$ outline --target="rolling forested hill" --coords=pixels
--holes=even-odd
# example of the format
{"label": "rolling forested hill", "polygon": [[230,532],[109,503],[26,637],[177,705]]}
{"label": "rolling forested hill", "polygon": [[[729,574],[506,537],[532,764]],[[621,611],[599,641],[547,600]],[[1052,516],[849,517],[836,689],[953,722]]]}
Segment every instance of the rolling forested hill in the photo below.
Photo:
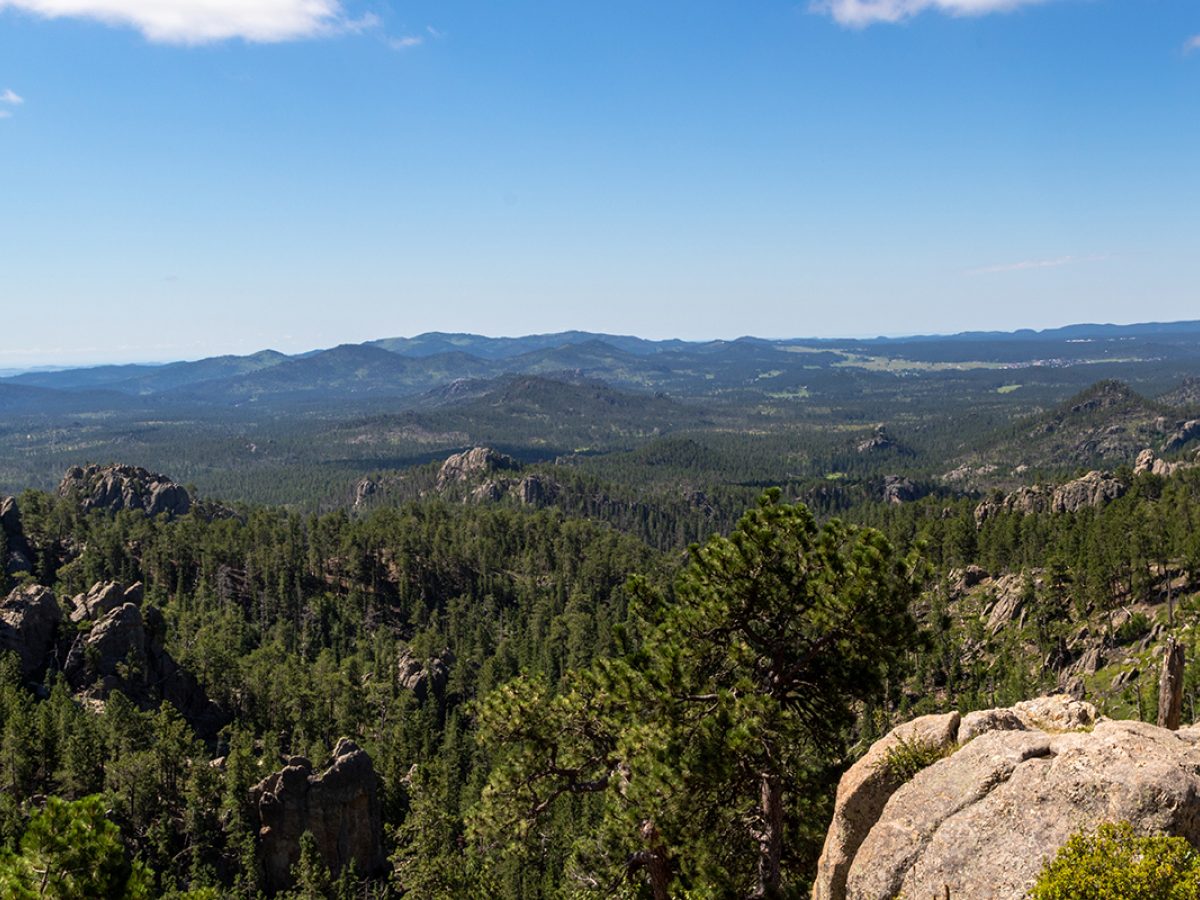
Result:
{"label": "rolling forested hill", "polygon": [[[972,476],[973,487],[1009,482],[1017,466],[1061,475],[1095,462],[1117,463],[1149,444],[1161,451],[1176,427],[1196,414],[1195,371],[1200,362],[1200,323],[1137,326],[1078,326],[1050,331],[866,340],[742,340],[693,343],[572,332],[516,338],[432,334],[322,350],[291,357],[272,352],[178,363],[33,372],[0,380],[0,488],[50,487],[63,468],[81,460],[122,460],[162,470],[231,499],[262,500],[320,508],[343,503],[357,476],[434,460],[470,445],[495,445],[530,462],[572,457],[575,464],[610,468],[643,443],[673,434],[747,458],[772,457],[778,461],[732,479],[776,484],[794,478],[901,475],[939,478],[961,467],[1002,470],[1000,478]],[[1059,406],[1103,381],[1119,381],[1144,400],[1142,410],[1103,408],[1087,423]],[[864,432],[881,424],[911,452],[903,461],[855,450]],[[1126,439],[1100,433],[1125,428]]]}

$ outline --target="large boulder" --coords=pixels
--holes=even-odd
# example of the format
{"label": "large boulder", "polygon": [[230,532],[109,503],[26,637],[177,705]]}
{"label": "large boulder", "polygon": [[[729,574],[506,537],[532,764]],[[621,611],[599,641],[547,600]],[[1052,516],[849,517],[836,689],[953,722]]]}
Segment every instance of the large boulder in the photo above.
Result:
{"label": "large boulder", "polygon": [[400,687],[413,693],[418,701],[423,702],[431,695],[441,699],[448,683],[451,669],[455,662],[455,655],[448,649],[426,660],[416,657],[407,646],[401,651],[397,664],[397,678]]}
{"label": "large boulder", "polygon": [[123,510],[143,510],[149,515],[181,516],[187,514],[192,505],[192,499],[186,489],[166,477],[138,467],[122,465],[91,465],[84,467],[72,467],[65,475],[58,488],[59,496],[75,498],[83,510],[103,509],[115,512]]}
{"label": "large boulder", "polygon": [[52,591],[46,587],[32,585],[14,590],[0,604],[0,651],[12,651],[18,654],[21,662],[22,673],[25,678],[36,678],[44,669],[54,647],[58,627],[62,617],[60,608]]}
{"label": "large boulder", "polygon": [[369,755],[350,740],[342,738],[334,750],[332,760],[322,772],[314,774],[309,760],[293,756],[285,767],[272,774],[251,789],[251,801],[259,819],[258,852],[269,892],[274,893],[292,886],[292,869],[300,859],[300,840],[305,831],[311,832],[323,861],[335,875],[352,862],[360,874],[369,875],[380,871],[385,864],[379,782]]}
{"label": "large boulder", "polygon": [[861,845],[878,819],[890,797],[900,785],[899,779],[887,762],[892,752],[905,744],[947,749],[955,742],[960,722],[959,713],[925,716],[899,726],[873,745],[864,757],[846,772],[839,783],[834,815],[821,856],[813,896],[814,900],[838,900],[845,897],[846,880]]}
{"label": "large boulder", "polygon": [[72,601],[72,609],[69,615],[71,622],[77,625],[86,621],[95,621],[118,607],[128,603],[137,606],[141,604],[144,592],[142,583],[138,582],[127,588],[116,582],[96,583],[87,593],[77,595]]}
{"label": "large boulder", "polygon": [[820,865],[814,897],[829,900],[883,900],[887,898],[944,896],[1018,900],[1025,897],[1042,867],[1073,833],[1110,821],[1128,820],[1140,833],[1178,835],[1200,847],[1200,728],[1173,732],[1143,723],[1098,719],[1092,705],[1058,696],[964,716],[958,725],[955,750],[895,788],[881,803],[875,798],[873,819],[858,826],[865,834],[851,854],[831,855],[831,846],[847,846],[840,822],[853,795],[848,789],[863,779],[863,767],[879,769],[877,747],[894,737],[890,734],[842,779],[834,819]]}

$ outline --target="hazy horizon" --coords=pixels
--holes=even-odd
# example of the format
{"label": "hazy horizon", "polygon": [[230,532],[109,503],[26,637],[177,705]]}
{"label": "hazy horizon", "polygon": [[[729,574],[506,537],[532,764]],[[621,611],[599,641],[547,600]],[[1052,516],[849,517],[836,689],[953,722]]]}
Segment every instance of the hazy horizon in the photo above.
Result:
{"label": "hazy horizon", "polygon": [[192,356],[155,358],[117,357],[74,362],[57,362],[52,359],[21,365],[4,365],[0,355],[0,379],[28,372],[88,368],[96,366],[161,366],[225,356],[244,356],[273,351],[292,356],[317,352],[348,344],[360,344],[389,339],[410,339],[431,334],[462,334],[491,339],[515,339],[575,332],[621,337],[632,337],[652,341],[680,340],[698,344],[715,341],[735,341],[741,339],[773,341],[811,341],[902,340],[926,337],[941,338],[973,333],[1012,334],[1025,331],[1037,333],[1072,327],[1130,327],[1152,325],[1171,326],[1200,320],[1180,319],[1170,321],[1148,320],[1121,322],[1065,322],[1040,328],[1020,327],[1008,329],[973,329],[966,331],[898,334],[758,335],[753,334],[719,335],[702,338],[682,338],[676,335],[651,336],[630,331],[595,332],[588,329],[570,328],[552,332],[497,334],[481,334],[477,332],[455,332],[439,329],[407,335],[376,335],[360,341],[339,341],[315,347],[301,347],[288,351],[275,346],[258,347],[243,353],[228,351],[204,352]]}

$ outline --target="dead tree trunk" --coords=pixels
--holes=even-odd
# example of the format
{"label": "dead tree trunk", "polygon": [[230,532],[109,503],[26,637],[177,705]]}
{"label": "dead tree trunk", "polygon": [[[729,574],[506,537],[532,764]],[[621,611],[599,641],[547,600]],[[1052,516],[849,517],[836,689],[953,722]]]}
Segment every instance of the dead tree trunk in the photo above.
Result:
{"label": "dead tree trunk", "polygon": [[760,829],[757,835],[759,846],[758,875],[758,889],[753,897],[772,897],[779,891],[781,878],[783,819],[783,789],[780,777],[773,773],[763,773],[760,781],[761,801],[761,818]]}
{"label": "dead tree trunk", "polygon": [[642,823],[640,835],[648,848],[633,854],[628,863],[628,868],[631,873],[638,868],[645,872],[654,900],[669,900],[669,891],[672,873],[671,863],[654,823],[648,820]]}
{"label": "dead tree trunk", "polygon": [[1185,661],[1183,645],[1171,637],[1167,642],[1160,675],[1157,724],[1161,727],[1177,731],[1181,724]]}

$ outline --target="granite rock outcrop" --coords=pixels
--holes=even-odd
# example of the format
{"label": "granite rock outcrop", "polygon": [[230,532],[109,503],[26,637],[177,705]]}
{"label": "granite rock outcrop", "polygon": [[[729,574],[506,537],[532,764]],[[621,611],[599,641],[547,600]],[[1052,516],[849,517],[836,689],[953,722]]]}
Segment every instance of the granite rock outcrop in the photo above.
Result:
{"label": "granite rock outcrop", "polygon": [[300,858],[301,837],[306,831],[312,833],[319,855],[335,876],[352,863],[361,875],[377,874],[386,863],[383,847],[382,809],[379,794],[379,780],[369,755],[350,740],[343,737],[337,744],[328,765],[318,773],[305,757],[291,757],[284,767],[250,789],[251,802],[259,820],[258,853],[269,893],[285,890],[293,884],[292,870]]}
{"label": "granite rock outcrop", "polygon": [[[1061,695],[966,715],[926,716],[902,725],[874,745],[842,778],[813,894],[815,900],[883,900],[887,898],[944,896],[1019,900],[1026,896],[1042,867],[1075,832],[1109,821],[1130,821],[1140,833],[1176,835],[1200,847],[1200,727],[1171,731],[1141,722],[1105,720],[1088,704]],[[922,742],[942,757],[903,783],[889,773],[888,752],[904,740]]]}

